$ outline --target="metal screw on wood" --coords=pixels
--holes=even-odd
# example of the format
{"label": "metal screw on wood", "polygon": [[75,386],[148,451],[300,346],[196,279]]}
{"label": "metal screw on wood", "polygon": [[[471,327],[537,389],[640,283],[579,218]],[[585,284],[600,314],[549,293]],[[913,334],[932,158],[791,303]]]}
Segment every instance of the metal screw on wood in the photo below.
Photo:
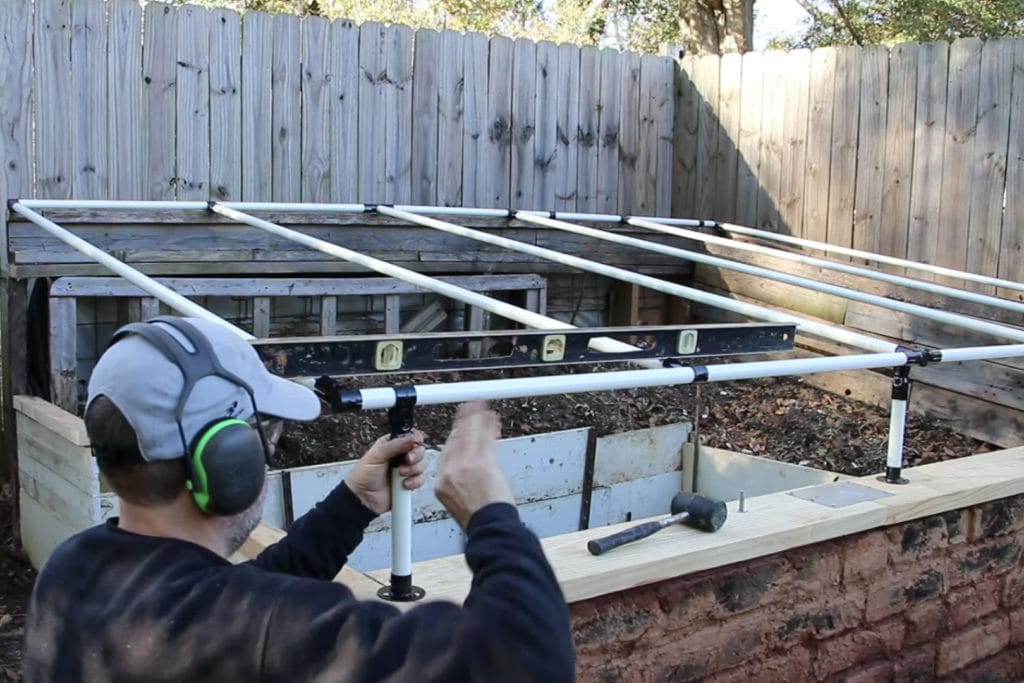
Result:
{"label": "metal screw on wood", "polygon": [[745,503],[744,492],[742,489],[739,493],[738,511],[741,513],[745,512]]}

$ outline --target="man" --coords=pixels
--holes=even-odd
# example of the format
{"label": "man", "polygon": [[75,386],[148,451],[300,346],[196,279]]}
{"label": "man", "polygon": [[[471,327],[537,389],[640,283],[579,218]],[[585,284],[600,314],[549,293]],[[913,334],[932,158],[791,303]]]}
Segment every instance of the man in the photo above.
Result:
{"label": "man", "polygon": [[390,509],[389,463],[398,456],[406,459],[396,470],[408,490],[422,486],[426,464],[421,433],[376,442],[335,490],[291,527],[288,536],[249,562],[233,566],[228,560],[260,519],[266,462],[279,431],[270,419],[313,420],[321,409],[314,392],[266,372],[252,347],[223,326],[201,320],[166,317],[121,328],[91,374],[85,422],[101,473],[120,499],[120,518],[77,535],[58,548],[41,571],[29,607],[24,664],[25,681],[562,681],[574,678],[568,608],[536,537],[520,523],[508,485],[496,464],[497,417],[480,404],[461,405],[438,466],[436,494],[467,534],[465,556],[475,578],[464,606],[429,601],[403,613],[387,602],[357,602],[347,587],[332,581],[374,517]]}

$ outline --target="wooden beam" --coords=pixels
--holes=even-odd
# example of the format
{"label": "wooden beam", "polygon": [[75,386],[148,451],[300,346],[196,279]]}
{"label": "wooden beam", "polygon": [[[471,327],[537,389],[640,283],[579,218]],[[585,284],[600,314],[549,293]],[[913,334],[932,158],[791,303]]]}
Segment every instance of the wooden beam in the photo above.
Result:
{"label": "wooden beam", "polygon": [[613,281],[609,288],[608,321],[610,326],[633,326],[641,324],[639,317],[640,286],[627,282]]}

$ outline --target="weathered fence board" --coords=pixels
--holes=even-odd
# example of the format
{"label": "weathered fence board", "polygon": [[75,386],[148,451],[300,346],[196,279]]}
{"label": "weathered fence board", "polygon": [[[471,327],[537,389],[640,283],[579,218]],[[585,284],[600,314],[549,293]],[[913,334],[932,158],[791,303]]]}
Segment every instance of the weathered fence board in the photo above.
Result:
{"label": "weathered fence board", "polygon": [[439,33],[431,30],[420,30],[415,35],[415,50],[418,59],[422,59],[422,66],[416,70],[412,83],[413,93],[413,110],[412,185],[411,200],[413,204],[434,205],[437,199],[437,167],[438,89],[441,45]]}
{"label": "weathered fence board", "polygon": [[798,50],[789,54],[790,63],[786,73],[781,179],[778,204],[780,232],[793,235],[801,235],[803,213],[801,204],[804,190],[807,138],[808,132],[807,127],[811,55],[808,50]]}
{"label": "weathered fence board", "polygon": [[553,209],[563,211],[573,211],[577,209],[577,178],[580,171],[578,158],[580,106],[580,68],[581,56],[579,47],[568,44],[563,44],[558,47],[558,64],[555,85],[557,100],[557,110],[555,164],[557,168],[553,185],[554,201]]}
{"label": "weathered fence board", "polygon": [[241,152],[242,168],[242,198],[247,201],[270,201],[271,196],[272,132],[272,119],[269,104],[271,97],[271,47],[273,38],[271,16],[260,12],[245,12],[242,21],[242,148]]}
{"label": "weathered fence board", "polygon": [[713,219],[716,192],[715,181],[716,160],[718,152],[718,122],[715,112],[719,102],[719,70],[720,56],[701,56],[696,60],[693,76],[694,84],[700,94],[698,105],[698,127],[696,148],[697,152],[695,168],[696,178],[694,216],[698,218]]}
{"label": "weathered fence board", "polygon": [[220,9],[212,12],[210,31],[210,72],[209,76],[210,94],[210,148],[209,193],[212,198],[225,201],[237,201],[242,198],[241,89],[241,20],[238,13],[230,10]]}
{"label": "weathered fence board", "polygon": [[10,3],[0,3],[0,80],[4,93],[0,100],[0,184],[5,188],[0,190],[0,199],[5,200],[9,197],[31,197],[33,193],[32,106],[32,67],[33,3]]}
{"label": "weathered fence board", "polygon": [[[764,74],[764,61],[762,53],[748,52],[742,58],[741,108],[739,128],[738,149],[737,187],[735,198],[735,221],[745,225],[755,225],[758,196],[761,190],[758,180],[758,169],[760,161],[761,139],[761,108],[763,100]],[[699,143],[696,150],[699,156]],[[694,175],[699,176],[695,169]]]}
{"label": "weathered fence board", "polygon": [[521,38],[514,41],[514,54],[512,64],[513,82],[517,85],[512,89],[511,172],[510,205],[515,208],[533,209],[542,207],[536,205],[533,195],[533,178],[535,170],[536,97],[537,45],[531,41]]}
{"label": "weathered fence board", "polygon": [[972,178],[971,165],[974,160],[974,147],[976,135],[980,68],[982,45],[981,40],[968,38],[954,41],[950,48],[948,94],[946,102],[946,127],[942,154],[943,170],[939,201],[940,209],[938,231],[940,241],[937,246],[935,262],[939,265],[960,269],[966,267],[966,259]]}
{"label": "weathered fence board", "polygon": [[272,36],[271,81],[271,200],[276,201],[299,201],[301,197],[301,108],[302,104],[301,83],[300,23],[297,16],[274,16]]}
{"label": "weathered fence board", "polygon": [[592,212],[597,210],[598,188],[598,154],[600,145],[599,110],[600,96],[600,54],[596,47],[583,47],[580,51],[578,115],[577,130],[569,132],[577,142],[577,182],[575,187],[577,211]]}
{"label": "weathered fence board", "polygon": [[210,100],[209,63],[210,15],[207,8],[187,4],[178,11],[178,34],[176,64],[177,68],[175,94],[176,116],[176,165],[175,184],[178,199],[186,200],[205,199],[209,197],[209,170]]}
{"label": "weathered fence board", "polygon": [[759,186],[755,218],[755,225],[763,230],[779,231],[779,219],[778,200],[780,196],[782,173],[782,148],[784,144],[784,134],[786,97],[787,63],[785,54],[777,51],[770,51],[764,55],[763,86],[763,98],[761,106],[761,147],[757,177]]}
{"label": "weathered fence board", "polygon": [[695,184],[697,175],[695,171],[698,122],[697,113],[699,94],[692,80],[695,64],[695,57],[689,56],[681,60],[676,76],[676,88],[674,122],[672,205],[672,216],[693,216],[695,211]]}
{"label": "weathered fence board", "polygon": [[331,202],[351,202],[359,200],[359,124],[359,114],[361,71],[351,67],[359,64],[359,28],[349,20],[337,20],[332,22],[330,31],[331,49],[329,71],[331,75],[330,97],[331,106],[330,117],[332,134],[330,143],[331,183]]}
{"label": "weathered fence board", "polygon": [[[992,40],[985,42],[982,49],[975,143],[973,153],[970,210],[967,229],[966,270],[992,276],[998,275],[999,245],[1003,224],[1002,218],[1005,188],[1011,90],[1013,61],[1014,44],[1006,40]],[[988,293],[994,293],[994,287],[965,283],[967,288]],[[1007,226],[1011,229],[1021,229],[1017,226]]]}
{"label": "weathered fence board", "polygon": [[832,148],[831,141],[832,134],[836,56],[835,48],[827,47],[814,50],[811,56],[811,76],[808,121],[808,136],[806,154],[806,168],[804,184],[803,238],[823,242],[827,240],[828,200],[830,192],[830,175]]}
{"label": "weathered fence board", "polygon": [[[882,189],[878,247],[880,253],[901,257],[906,254],[910,204],[911,180],[914,146],[914,131],[916,107],[915,85],[917,80],[917,64],[918,46],[914,44],[896,45],[890,53],[886,110],[884,175]],[[895,268],[895,272],[902,273],[904,269]]]}
{"label": "weathered fence board", "polygon": [[465,42],[457,32],[446,30],[441,33],[440,57],[437,99],[438,116],[436,177],[437,195],[436,204],[444,206],[462,206],[463,164],[462,146],[465,122],[464,88],[465,76],[464,45],[469,43],[471,37],[467,36]]}
{"label": "weathered fence board", "polygon": [[57,198],[67,198],[73,194],[71,128],[67,121],[70,111],[71,84],[70,57],[71,14],[68,2],[41,3],[35,10],[35,35],[33,45],[35,66],[33,87],[35,95],[36,186],[36,195]]}
{"label": "weathered fence board", "polygon": [[859,137],[856,162],[857,166],[852,245],[856,249],[878,252],[880,248],[881,201],[884,180],[885,130],[887,113],[888,71],[889,50],[878,45],[864,50],[860,56],[860,92]]}
{"label": "weathered fence board", "polygon": [[720,66],[718,129],[718,149],[715,185],[715,201],[714,216],[718,221],[736,221],[735,197],[737,178],[737,166],[739,162],[740,120],[741,112],[742,56],[737,53],[722,55]]}
{"label": "weathered fence board", "polygon": [[73,142],[72,175],[73,196],[83,198],[102,198],[109,195],[108,133],[106,125],[100,125],[106,119],[107,91],[108,79],[96,78],[96,74],[105,72],[107,63],[107,33],[106,8],[103,0],[77,0],[72,5],[71,58],[71,79],[72,83],[71,104],[71,134]]}
{"label": "weathered fence board", "polygon": [[639,55],[634,53],[627,53],[622,56],[621,63],[620,118],[619,148],[618,213],[623,214],[640,213],[636,208],[638,201],[638,161],[640,153],[640,121],[641,111],[639,107],[641,59]]}
{"label": "weathered fence board", "polygon": [[331,178],[332,170],[330,156],[331,139],[330,86],[333,75],[330,70],[330,23],[317,17],[308,17],[302,23],[301,58],[301,160],[300,197],[303,202],[329,202],[331,197]]}
{"label": "weathered fence board", "polygon": [[852,245],[853,216],[856,176],[856,161],[860,92],[860,72],[857,49],[852,47],[843,47],[837,51],[834,96],[832,136],[832,149],[827,235],[829,243],[848,247]]}
{"label": "weathered fence board", "polygon": [[[1024,225],[1024,174],[1024,40],[1017,40],[1014,45],[1012,93],[1008,139],[1006,193],[1008,199],[1003,222],[1004,227],[1000,242],[999,276],[1024,283],[1024,231],[1017,226]],[[1010,290],[999,290],[1002,296],[1011,296],[1018,300],[1024,300],[1024,294]]]}
{"label": "weathered fence board", "polygon": [[496,36],[490,40],[490,55],[487,74],[487,115],[485,121],[486,142],[482,162],[477,172],[482,178],[480,197],[484,207],[509,207],[513,204],[510,194],[513,133],[512,94],[512,80],[508,77],[513,71],[513,42],[507,38]]}
{"label": "weathered fence board", "polygon": [[599,131],[599,140],[597,182],[597,211],[604,213],[616,213],[618,204],[619,139],[620,133],[620,103],[621,81],[619,69],[619,56],[611,50],[606,48],[600,51]]}
{"label": "weathered fence board", "polygon": [[532,186],[533,207],[526,208],[554,209],[555,187],[558,165],[558,142],[557,137],[558,115],[558,47],[550,41],[542,41],[537,44],[536,55],[535,131]]}
{"label": "weathered fence board", "polygon": [[409,203],[411,197],[412,175],[412,124],[413,32],[407,26],[393,25],[387,28],[387,51],[385,100],[386,144],[384,150],[378,149],[373,153],[384,154],[385,192],[385,201],[396,203]]}

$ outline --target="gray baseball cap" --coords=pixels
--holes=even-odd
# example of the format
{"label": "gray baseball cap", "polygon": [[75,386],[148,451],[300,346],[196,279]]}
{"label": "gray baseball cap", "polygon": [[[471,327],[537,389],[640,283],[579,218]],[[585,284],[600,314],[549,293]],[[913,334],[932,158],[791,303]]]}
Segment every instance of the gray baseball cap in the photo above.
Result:
{"label": "gray baseball cap", "polygon": [[[91,375],[88,387],[87,407],[97,395],[105,395],[120,410],[136,432],[141,455],[148,461],[169,460],[185,456],[175,414],[185,381],[182,371],[157,348],[139,334],[130,334],[112,345],[101,356]],[[218,360],[225,370],[236,375],[251,387],[259,414],[292,420],[312,420],[320,414],[320,402],[315,393],[307,387],[269,373],[251,345],[226,326],[198,318],[183,318],[209,340]],[[214,420],[226,418],[248,419],[253,416],[253,402],[244,388],[220,376],[210,375],[197,381],[184,407],[182,425],[186,440],[190,444],[197,433]],[[189,354],[195,350],[184,334],[168,323],[156,320],[149,323],[165,329]]]}

